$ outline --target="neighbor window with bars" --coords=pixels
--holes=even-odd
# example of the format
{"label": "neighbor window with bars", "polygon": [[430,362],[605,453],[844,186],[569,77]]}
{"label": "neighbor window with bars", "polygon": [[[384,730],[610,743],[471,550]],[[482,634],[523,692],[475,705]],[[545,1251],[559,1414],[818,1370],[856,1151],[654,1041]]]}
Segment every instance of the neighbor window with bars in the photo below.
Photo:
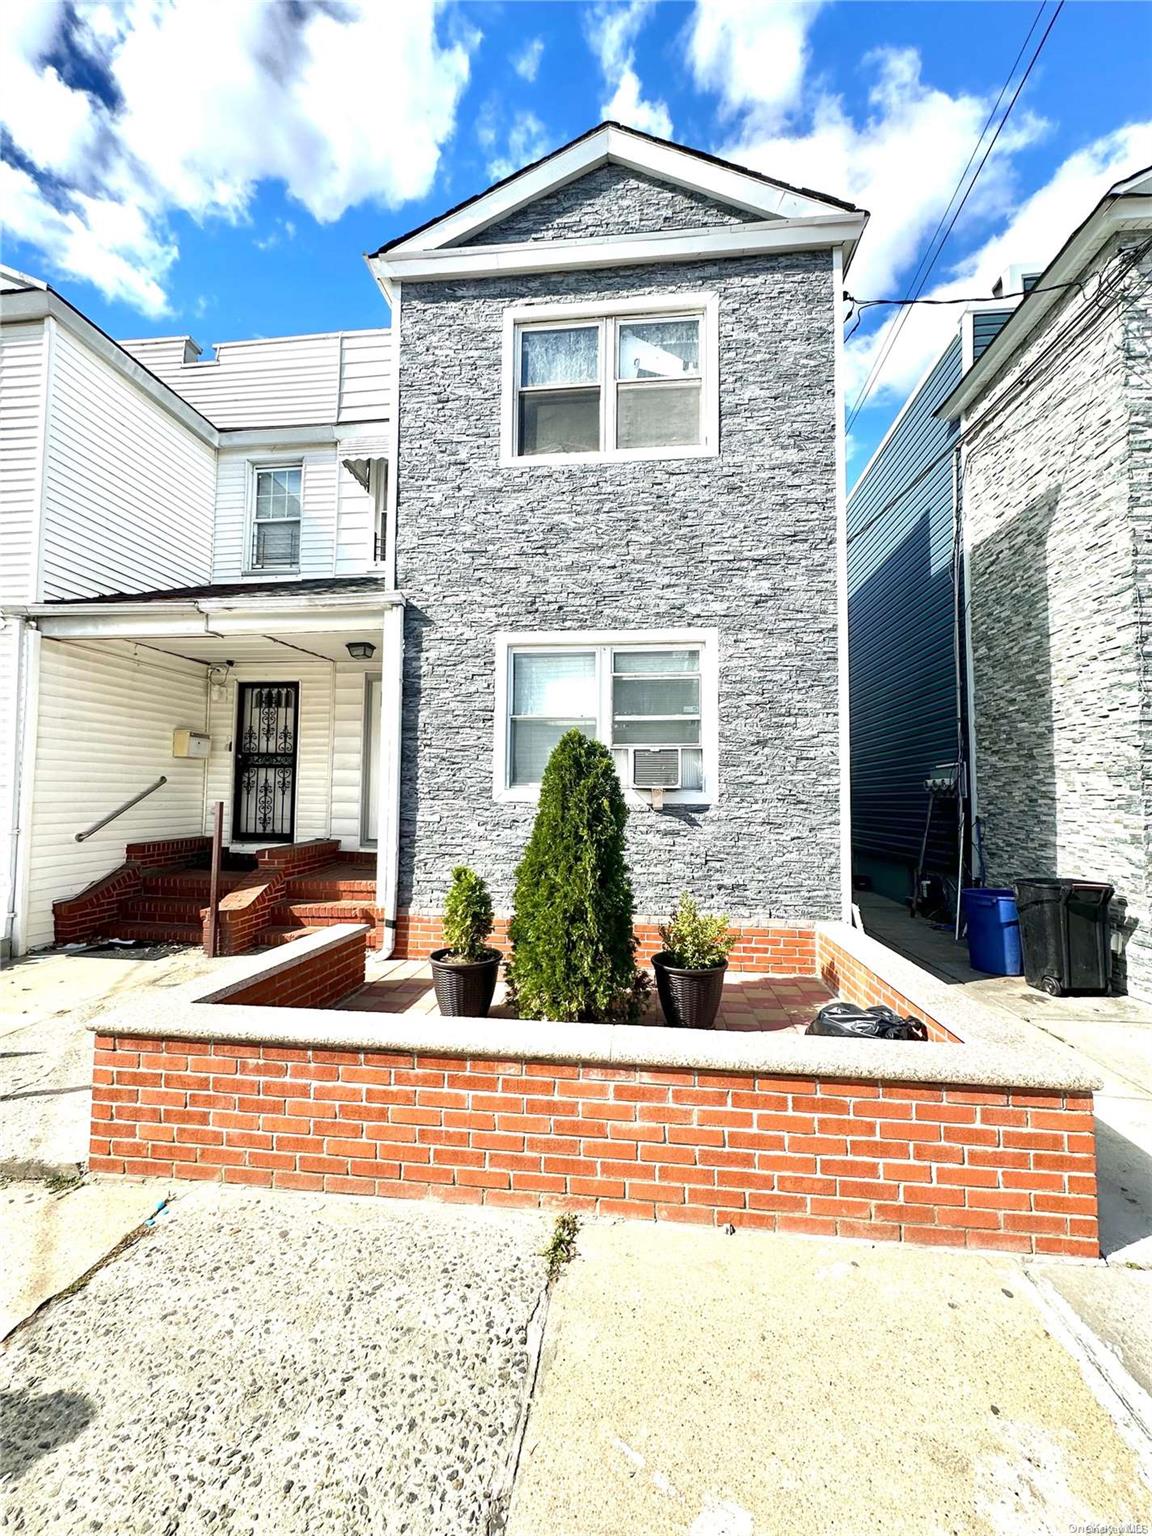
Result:
{"label": "neighbor window with bars", "polygon": [[707,644],[631,644],[622,635],[620,643],[520,646],[510,639],[497,663],[505,669],[505,715],[499,726],[496,792],[510,798],[526,798],[536,791],[553,748],[565,732],[574,728],[610,746],[623,785],[633,789],[665,782],[673,792],[697,795],[707,790],[706,752],[708,727],[715,731],[714,669],[706,663]]}
{"label": "neighbor window with bars", "polygon": [[251,570],[294,570],[299,564],[301,513],[302,465],[259,466],[254,470]]}
{"label": "neighbor window with bars", "polygon": [[587,314],[582,307],[579,315],[541,320],[514,319],[512,350],[514,377],[509,383],[513,398],[506,451],[515,460],[568,458],[584,455],[607,458],[691,455],[714,450],[715,365],[710,360],[709,333],[715,319],[705,310]]}

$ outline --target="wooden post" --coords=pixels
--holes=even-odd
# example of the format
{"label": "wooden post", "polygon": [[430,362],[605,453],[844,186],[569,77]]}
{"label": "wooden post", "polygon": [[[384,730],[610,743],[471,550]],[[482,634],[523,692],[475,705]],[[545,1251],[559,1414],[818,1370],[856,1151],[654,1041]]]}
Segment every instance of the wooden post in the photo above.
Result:
{"label": "wooden post", "polygon": [[215,802],[214,809],[212,837],[209,912],[204,945],[205,953],[210,957],[215,957],[217,952],[218,909],[220,875],[221,869],[224,802]]}

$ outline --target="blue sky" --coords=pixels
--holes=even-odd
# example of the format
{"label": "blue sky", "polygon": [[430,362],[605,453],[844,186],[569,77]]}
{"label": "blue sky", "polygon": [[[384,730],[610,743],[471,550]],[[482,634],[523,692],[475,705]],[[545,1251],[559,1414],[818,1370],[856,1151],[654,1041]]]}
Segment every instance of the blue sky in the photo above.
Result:
{"label": "blue sky", "polygon": [[[904,291],[1040,3],[757,3],[624,0],[618,4],[362,3],[350,0],[127,0],[74,5],[45,0],[10,0],[0,44],[0,211],[4,262],[46,278],[114,336],[190,333],[203,343],[255,335],[381,324],[387,315],[360,255],[610,115],[862,204],[873,216],[847,286],[861,299]],[[1110,183],[1152,161],[1152,5],[1069,0],[1060,17],[925,291],[982,294],[1010,261],[1046,261]],[[906,326],[850,436],[856,469],[956,320],[950,312],[920,310]],[[872,310],[848,346],[853,388],[866,378],[891,315]],[[1056,7],[1047,0],[1033,42]]]}

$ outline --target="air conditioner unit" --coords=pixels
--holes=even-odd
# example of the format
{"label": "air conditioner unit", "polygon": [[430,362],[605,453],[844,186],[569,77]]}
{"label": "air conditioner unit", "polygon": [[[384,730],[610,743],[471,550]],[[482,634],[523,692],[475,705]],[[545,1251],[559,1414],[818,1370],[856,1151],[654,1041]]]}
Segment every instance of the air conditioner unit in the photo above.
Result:
{"label": "air conditioner unit", "polygon": [[653,790],[675,790],[681,786],[681,750],[676,747],[634,747],[630,749],[631,755],[631,784],[633,788]]}

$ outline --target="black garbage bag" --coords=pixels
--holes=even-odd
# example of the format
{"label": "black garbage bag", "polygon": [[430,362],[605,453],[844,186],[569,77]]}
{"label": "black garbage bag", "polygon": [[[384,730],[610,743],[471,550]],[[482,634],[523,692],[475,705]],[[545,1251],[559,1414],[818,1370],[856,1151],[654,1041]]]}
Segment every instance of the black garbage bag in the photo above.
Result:
{"label": "black garbage bag", "polygon": [[823,1007],[807,1029],[808,1035],[924,1041],[928,1039],[926,1025],[913,1015],[903,1019],[891,1009],[882,1005],[865,1008],[846,1002],[833,1002]]}

